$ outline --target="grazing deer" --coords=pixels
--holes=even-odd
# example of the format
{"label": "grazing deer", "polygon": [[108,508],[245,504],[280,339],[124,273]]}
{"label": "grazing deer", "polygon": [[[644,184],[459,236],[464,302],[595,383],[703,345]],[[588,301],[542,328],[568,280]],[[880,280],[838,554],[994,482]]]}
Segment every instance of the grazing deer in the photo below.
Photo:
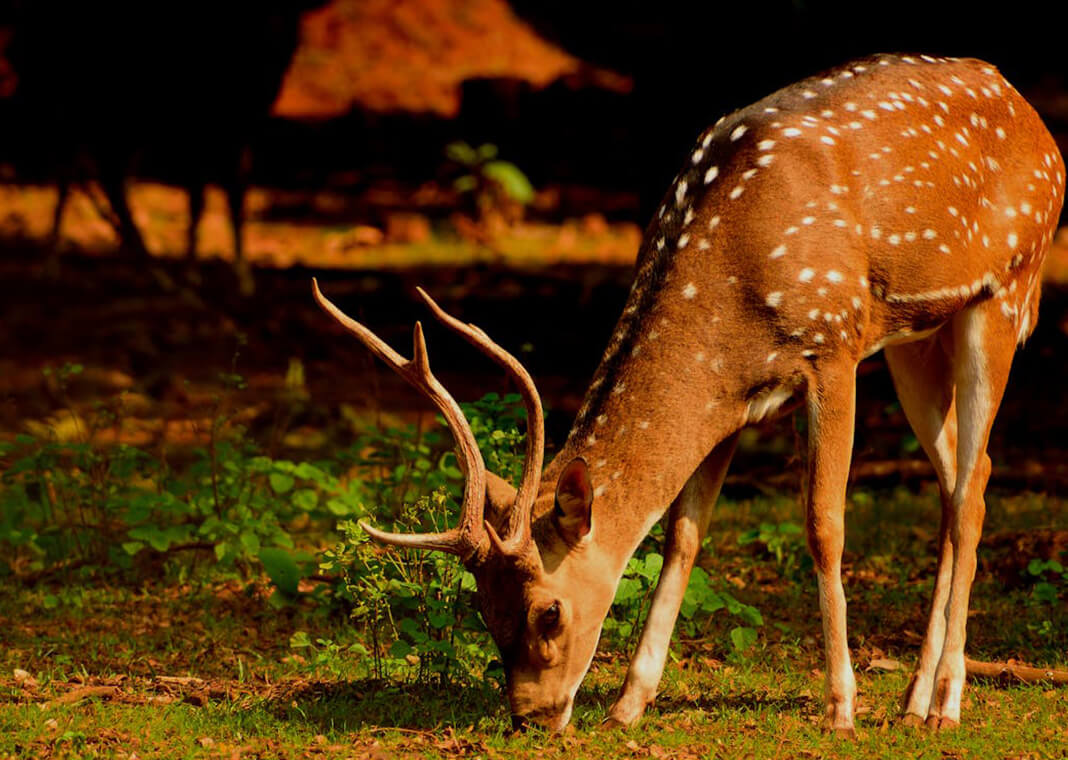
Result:
{"label": "grazing deer", "polygon": [[379,543],[456,553],[476,577],[483,616],[501,652],[514,721],[532,720],[557,731],[565,726],[627,560],[654,523],[669,509],[664,565],[647,622],[609,721],[632,725],[656,695],[678,609],[741,427],[772,415],[795,394],[807,405],[810,452],[805,522],[817,580],[826,658],[826,727],[845,736],[853,734],[855,681],[847,645],[845,597],[840,577],[845,499],[853,439],[857,363],[883,348],[904,410],[938,475],[943,504],[937,575],[925,639],[903,703],[903,720],[943,728],[959,723],[964,677],[965,628],[990,466],[986,445],[1014,352],[1036,325],[1042,264],[1061,210],[1065,178],[1063,160],[1038,115],[992,66],[975,60],[889,55],[860,60],[791,86],[724,118],[703,134],[646,233],[628,301],[565,445],[542,473],[543,415],[533,382],[518,362],[478,329],[448,316],[420,290],[435,317],[498,362],[517,381],[528,412],[526,463],[519,490],[486,471],[470,430],[455,402],[431,374],[420,327],[416,326],[414,359],[404,359],[314,290],[320,305],[440,408],[457,440],[467,479],[460,526],[444,534],[398,535],[364,527]]}

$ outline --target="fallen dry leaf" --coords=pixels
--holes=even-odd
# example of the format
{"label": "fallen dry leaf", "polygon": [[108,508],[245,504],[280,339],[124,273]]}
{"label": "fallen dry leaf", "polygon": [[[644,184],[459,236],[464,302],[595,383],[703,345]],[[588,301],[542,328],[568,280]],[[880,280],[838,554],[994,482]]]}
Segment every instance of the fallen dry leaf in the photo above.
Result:
{"label": "fallen dry leaf", "polygon": [[901,662],[896,660],[882,657],[874,657],[871,660],[867,670],[872,670],[895,671],[900,670],[904,667]]}
{"label": "fallen dry leaf", "polygon": [[118,688],[114,686],[87,686],[72,690],[46,703],[45,707],[62,704],[73,704],[86,699],[95,697],[104,698],[112,697],[118,692]]}

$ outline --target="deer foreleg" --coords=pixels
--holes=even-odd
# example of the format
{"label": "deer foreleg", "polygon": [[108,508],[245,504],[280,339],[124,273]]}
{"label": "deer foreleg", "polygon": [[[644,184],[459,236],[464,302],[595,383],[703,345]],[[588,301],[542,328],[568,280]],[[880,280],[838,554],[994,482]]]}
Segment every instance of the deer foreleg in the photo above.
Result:
{"label": "deer foreleg", "polygon": [[610,725],[631,725],[639,719],[648,705],[654,701],[667,656],[674,627],[691,572],[737,441],[736,433],[718,445],[686,483],[670,510],[663,566],[637,650],[632,658],[622,690],[606,721]]}
{"label": "deer foreleg", "polygon": [[844,509],[853,440],[855,405],[855,367],[848,367],[837,373],[836,377],[825,377],[810,386],[808,393],[809,428],[809,484],[805,518],[808,543],[814,560],[823,628],[826,661],[825,728],[852,737],[856,686],[847,643],[846,602],[841,579],[841,560],[844,543]]}

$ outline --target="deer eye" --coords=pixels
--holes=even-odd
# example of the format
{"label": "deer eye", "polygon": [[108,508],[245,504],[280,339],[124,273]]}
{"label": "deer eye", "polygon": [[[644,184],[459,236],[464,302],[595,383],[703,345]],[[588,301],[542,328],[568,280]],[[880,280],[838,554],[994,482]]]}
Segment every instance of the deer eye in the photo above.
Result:
{"label": "deer eye", "polygon": [[560,606],[558,601],[554,601],[541,615],[539,619],[540,626],[543,632],[547,633],[552,631],[558,626],[560,619]]}

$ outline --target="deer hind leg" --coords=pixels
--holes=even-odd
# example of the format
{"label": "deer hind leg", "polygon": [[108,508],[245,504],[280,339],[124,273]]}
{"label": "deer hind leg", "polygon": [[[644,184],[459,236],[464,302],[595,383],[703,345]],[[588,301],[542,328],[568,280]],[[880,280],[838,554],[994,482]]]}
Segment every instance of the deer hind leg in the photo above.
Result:
{"label": "deer hind leg", "polygon": [[809,384],[807,395],[809,422],[809,484],[805,515],[808,544],[814,560],[823,628],[826,663],[825,728],[843,736],[852,737],[856,687],[848,647],[846,625],[846,602],[841,579],[841,559],[844,546],[844,511],[853,440],[855,409],[855,366],[830,368]]}
{"label": "deer hind leg", "polygon": [[920,341],[886,348],[885,354],[904,413],[937,474],[941,496],[941,512],[936,577],[926,631],[917,664],[902,700],[902,717],[905,724],[920,725],[926,719],[937,665],[941,654],[945,637],[946,605],[949,598],[953,559],[950,531],[954,517],[953,495],[956,477],[957,421],[952,368],[945,341],[952,342],[951,331],[939,333]]}
{"label": "deer hind leg", "polygon": [[608,726],[633,725],[655,698],[665,663],[673,630],[698,550],[707,530],[709,521],[737,441],[736,433],[718,445],[689,479],[670,509],[664,563],[638,647],[631,661],[623,687],[606,720]]}
{"label": "deer hind leg", "polygon": [[956,726],[960,721],[961,698],[965,676],[964,650],[970,591],[976,568],[976,553],[985,512],[984,492],[990,472],[990,460],[986,450],[992,424],[1003,394],[1017,341],[1015,324],[1000,313],[1000,302],[991,300],[968,308],[952,320],[953,346],[951,361],[955,386],[958,429],[956,478],[952,496],[952,523],[948,532],[952,549],[952,569],[946,615],[945,639],[935,672],[934,683],[927,715],[927,726],[940,729]]}

